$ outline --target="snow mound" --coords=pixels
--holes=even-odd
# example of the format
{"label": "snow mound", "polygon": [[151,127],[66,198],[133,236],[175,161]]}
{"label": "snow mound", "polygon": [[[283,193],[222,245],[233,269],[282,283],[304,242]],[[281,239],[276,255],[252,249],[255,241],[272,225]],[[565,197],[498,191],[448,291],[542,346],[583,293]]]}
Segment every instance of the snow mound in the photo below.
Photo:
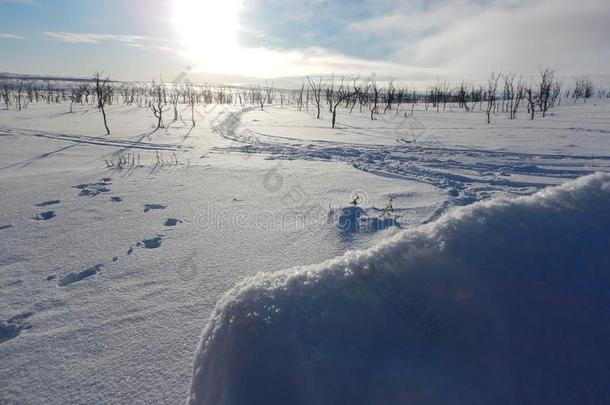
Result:
{"label": "snow mound", "polygon": [[605,403],[610,394],[610,174],[595,174],[523,198],[483,202],[452,211],[435,222],[399,234],[375,248],[357,252],[317,265],[257,276],[242,281],[219,302],[203,334],[196,358],[189,400],[191,404],[222,405],[263,404],[415,404]]}

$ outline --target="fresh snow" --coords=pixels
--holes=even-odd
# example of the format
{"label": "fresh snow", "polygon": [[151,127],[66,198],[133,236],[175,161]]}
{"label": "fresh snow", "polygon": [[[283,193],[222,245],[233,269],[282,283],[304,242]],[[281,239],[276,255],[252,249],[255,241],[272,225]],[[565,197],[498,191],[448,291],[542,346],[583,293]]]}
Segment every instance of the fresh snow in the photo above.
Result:
{"label": "fresh snow", "polygon": [[610,396],[607,380],[610,357],[610,273],[610,174],[582,178],[528,197],[479,203],[447,213],[435,222],[411,229],[369,250],[350,253],[318,265],[299,267],[280,272],[258,274],[241,282],[220,301],[204,331],[196,359],[190,397],[190,404],[418,404],[605,403]]}
{"label": "fresh snow", "polygon": [[[353,324],[359,296],[323,296],[347,282],[315,264],[385,242],[373,251],[349,254],[337,262],[359,256],[378,263],[401,262],[402,255],[379,257],[393,246],[405,246],[412,235],[458,235],[438,227],[464,226],[455,216],[481,212],[480,229],[471,221],[468,229],[485,231],[494,225],[512,232],[463,237],[463,266],[484,262],[491,270],[523,262],[511,242],[537,241],[549,263],[590,270],[583,282],[597,281],[598,241],[588,241],[592,253],[577,266],[566,247],[551,244],[561,236],[561,224],[586,237],[609,226],[605,212],[598,212],[593,224],[572,222],[568,219],[592,218],[594,206],[603,196],[601,175],[547,193],[565,196],[571,186],[581,198],[575,202],[566,197],[557,207],[566,217],[524,203],[492,202],[460,210],[456,207],[498,198],[513,199],[596,172],[610,172],[610,116],[607,103],[555,107],[552,116],[529,121],[524,115],[511,122],[499,113],[488,127],[481,113],[404,111],[369,120],[366,113],[339,113],[337,130],[331,130],[328,114],[316,121],[310,112],[266,105],[265,111],[215,105],[196,108],[197,127],[166,119],[167,127],[154,132],[154,116],[145,108],[115,105],[106,107],[112,135],[105,136],[100,114],[95,108],[75,105],[74,113],[68,113],[66,105],[30,104],[25,111],[0,111],[0,402],[12,404],[117,403],[178,403],[188,396],[198,339],[208,319],[223,332],[225,303],[239,319],[251,309],[237,310],[232,300],[238,290],[245,304],[283,304],[278,313],[327,307],[321,314],[328,317],[328,332],[320,342],[300,341],[315,338],[316,322],[310,332],[298,328],[303,320],[294,318],[277,331],[296,335],[274,351],[268,347],[278,336],[270,326],[244,359],[243,368],[209,367],[206,376],[217,378],[218,388],[209,389],[209,380],[194,378],[194,390],[204,389],[211,398],[234,383],[238,372],[250,370],[264,379],[276,374],[280,391],[292,376],[259,367],[256,356],[279,358],[281,352],[304,367],[293,376],[307,377],[337,354],[326,351],[344,345],[341,370],[352,369],[355,381],[378,381],[359,366],[364,359],[346,352],[364,340],[348,341],[338,328],[384,344],[360,355],[399,356],[408,355],[404,347],[394,353],[392,342],[426,340],[421,331],[401,327],[394,337],[388,316],[370,318],[380,307],[376,303],[358,315],[364,322]],[[411,293],[448,328],[432,351],[413,351],[414,362],[387,362],[377,376],[399,376],[417,366],[422,379],[453,381],[456,398],[476,398],[477,378],[494,378],[469,368],[458,388],[451,372],[456,370],[434,368],[442,359],[448,367],[463,361],[470,367],[490,366],[483,357],[474,363],[443,345],[471,349],[498,346],[507,360],[512,347],[501,338],[522,316],[529,326],[527,300],[511,312],[499,304],[514,301],[515,288],[500,289],[498,277],[478,280],[476,269],[438,264],[438,292],[431,293],[434,270],[421,276],[425,263],[415,271]],[[586,315],[587,298],[576,289],[565,291],[564,272],[547,282],[550,303],[541,325],[557,325],[567,302]],[[286,276],[285,268],[312,265],[305,284],[285,287],[296,296],[263,297],[251,280],[275,280],[280,286]],[[232,356],[220,348],[208,325],[206,335],[214,349],[200,361],[229,362]],[[478,262],[475,244],[504,246],[506,266],[497,268],[492,253],[483,251]],[[500,209],[539,212],[538,219],[558,222],[532,224],[531,218],[497,214]],[[321,375],[336,385],[319,392],[332,397],[343,383],[330,369]],[[403,253],[410,260],[430,258],[416,242]],[[494,381],[521,378],[517,361]],[[507,285],[524,281],[518,265],[505,273]],[[457,325],[470,301],[472,329]],[[575,326],[567,316],[566,328],[591,326],[595,311]],[[604,352],[600,351],[586,376],[595,377]],[[230,333],[227,343],[242,351],[239,334]],[[302,343],[303,353],[290,352],[289,342]],[[474,337],[467,334],[491,325],[493,330]],[[597,346],[587,340],[584,356],[591,355]],[[481,295],[492,281],[499,287],[489,289],[489,302]],[[534,280],[520,291],[540,291]],[[506,384],[518,392],[525,379]],[[373,303],[380,298],[375,289],[366,293]],[[601,338],[605,323],[589,332]],[[429,360],[436,353],[449,353],[450,358]],[[576,335],[566,335],[566,346],[571,349]],[[455,254],[439,253],[438,259],[454,260]],[[332,325],[339,311],[347,316],[337,325]],[[471,347],[462,345],[464,336],[472,337]],[[574,238],[576,252],[587,247]],[[329,282],[313,283],[317,277],[330,277]],[[443,243],[429,240],[432,251]],[[579,380],[574,390],[590,386]],[[421,398],[418,389],[405,395]],[[310,388],[296,384],[305,396]],[[564,335],[565,331],[549,330],[548,334]],[[315,285],[324,286],[316,299]],[[529,201],[551,201],[538,196]],[[358,206],[349,204],[357,194]],[[299,296],[310,287],[313,294]],[[590,390],[591,398],[603,391]]]}

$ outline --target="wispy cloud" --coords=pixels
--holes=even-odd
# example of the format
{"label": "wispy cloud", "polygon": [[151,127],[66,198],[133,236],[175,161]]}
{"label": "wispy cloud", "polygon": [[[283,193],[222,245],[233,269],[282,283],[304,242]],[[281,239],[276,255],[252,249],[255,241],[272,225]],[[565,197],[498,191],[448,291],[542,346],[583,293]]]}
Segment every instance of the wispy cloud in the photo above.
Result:
{"label": "wispy cloud", "polygon": [[143,43],[148,41],[148,38],[143,36],[125,35],[102,34],[82,33],[60,32],[44,32],[46,36],[58,41],[68,43],[81,43],[98,44],[104,42],[120,42],[130,44],[135,44],[142,45]]}
{"label": "wispy cloud", "polygon": [[65,43],[74,44],[90,44],[117,43],[134,48],[145,49],[152,49],[170,52],[176,52],[172,45],[176,45],[171,41],[136,35],[124,35],[106,34],[84,33],[62,32],[45,32],[44,35],[54,40]]}
{"label": "wispy cloud", "polygon": [[21,4],[40,4],[35,0],[0,0],[0,3]]}
{"label": "wispy cloud", "polygon": [[4,33],[0,33],[0,39],[11,40],[18,40],[27,39],[26,37],[19,35]]}

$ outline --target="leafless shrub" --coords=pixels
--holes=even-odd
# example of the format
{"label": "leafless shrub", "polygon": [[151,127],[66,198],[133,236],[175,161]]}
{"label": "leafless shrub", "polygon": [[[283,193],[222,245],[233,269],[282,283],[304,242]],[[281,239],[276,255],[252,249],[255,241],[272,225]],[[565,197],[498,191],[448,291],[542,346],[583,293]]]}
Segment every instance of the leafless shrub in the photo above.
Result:
{"label": "leafless shrub", "polygon": [[575,80],[575,85],[574,89],[572,93],[573,94],[574,102],[575,103],[581,98],[583,99],[585,104],[587,101],[587,99],[591,98],[594,92],[594,86],[589,76],[581,76]]}
{"label": "leafless shrub", "polygon": [[101,78],[101,73],[97,71],[94,75],[96,96],[97,98],[97,105],[102,114],[103,118],[104,125],[107,135],[110,135],[110,131],[108,127],[106,114],[105,107],[108,102],[111,98],[111,90],[108,77],[104,79]]}

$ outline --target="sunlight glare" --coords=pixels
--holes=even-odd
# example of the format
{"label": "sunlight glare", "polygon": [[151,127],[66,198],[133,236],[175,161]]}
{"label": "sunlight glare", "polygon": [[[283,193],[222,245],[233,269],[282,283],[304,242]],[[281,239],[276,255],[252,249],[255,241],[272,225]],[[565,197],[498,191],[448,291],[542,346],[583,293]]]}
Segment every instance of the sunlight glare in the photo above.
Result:
{"label": "sunlight glare", "polygon": [[237,62],[239,50],[237,35],[240,27],[238,19],[243,0],[174,0],[173,7],[173,22],[180,41],[185,50],[185,56],[199,64],[208,68],[223,69]]}

